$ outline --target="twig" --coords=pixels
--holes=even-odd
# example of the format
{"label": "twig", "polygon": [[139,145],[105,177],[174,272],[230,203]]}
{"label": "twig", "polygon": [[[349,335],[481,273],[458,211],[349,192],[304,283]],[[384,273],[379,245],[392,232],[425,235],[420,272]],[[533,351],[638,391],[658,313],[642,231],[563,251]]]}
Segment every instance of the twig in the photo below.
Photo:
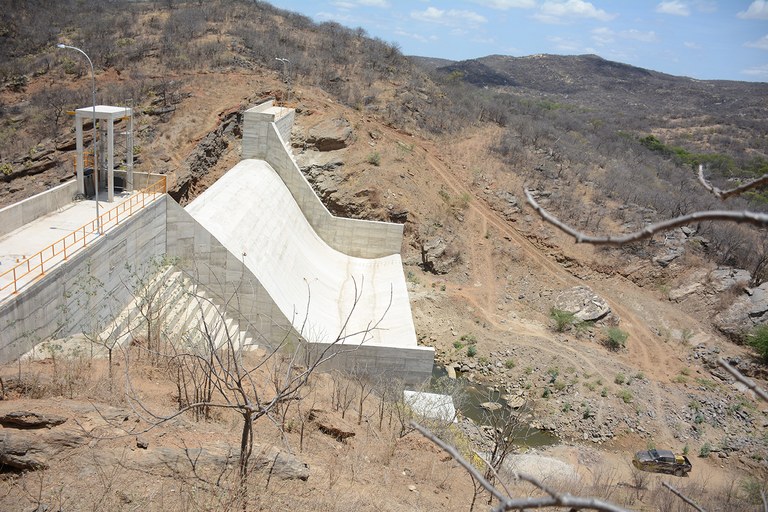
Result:
{"label": "twig", "polygon": [[545,485],[533,476],[522,473],[516,473],[517,478],[530,483],[550,495],[545,497],[514,499],[503,494],[478,472],[476,468],[462,457],[455,448],[441,440],[428,430],[417,423],[412,421],[410,425],[431,441],[444,450],[455,460],[484,488],[495,498],[499,501],[499,505],[492,512],[499,512],[513,510],[524,510],[530,508],[561,507],[569,507],[573,509],[588,509],[609,512],[628,512],[627,510],[607,502],[594,498],[587,498],[566,494],[560,494]]}
{"label": "twig", "polygon": [[704,169],[703,165],[699,165],[698,172],[698,177],[701,184],[709,191],[719,199],[724,200],[730,197],[739,195],[746,191],[766,185],[768,185],[768,174],[765,174],[761,177],[746,183],[735,188],[724,191],[716,187],[704,178]]}
{"label": "twig", "polygon": [[743,384],[752,391],[765,402],[768,402],[768,393],[757,385],[754,381],[745,376],[721,357],[722,358],[718,358],[717,363],[731,374],[735,379]]}
{"label": "twig", "polygon": [[469,472],[472,477],[476,479],[485,489],[502,503],[506,498],[503,494],[484,478],[475,467],[464,459],[459,453],[456,448],[446,443],[437,437],[430,431],[414,421],[410,421],[410,425],[417,430],[426,438],[447,452],[455,460]]}
{"label": "twig", "polygon": [[700,512],[706,512],[706,510],[702,508],[688,497],[666,482],[662,482],[662,485],[668,489],[674,494],[676,495],[686,503]]}
{"label": "twig", "polygon": [[528,204],[547,222],[575,238],[576,243],[588,243],[596,245],[607,245],[618,246],[648,238],[657,233],[676,227],[703,221],[730,221],[740,223],[748,223],[760,226],[768,226],[768,214],[746,211],[713,210],[696,212],[651,224],[641,230],[621,236],[594,236],[585,234],[566,224],[540,206],[534,198],[530,190],[524,189]]}

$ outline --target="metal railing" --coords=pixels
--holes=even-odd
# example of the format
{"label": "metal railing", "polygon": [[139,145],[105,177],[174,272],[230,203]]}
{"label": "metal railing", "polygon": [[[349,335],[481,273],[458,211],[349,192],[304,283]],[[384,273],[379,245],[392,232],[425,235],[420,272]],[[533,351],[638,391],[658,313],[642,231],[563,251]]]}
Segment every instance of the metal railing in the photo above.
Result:
{"label": "metal railing", "polygon": [[[113,208],[99,215],[99,223],[95,218],[91,221],[18,263],[12,268],[0,274],[0,294],[12,286],[12,294],[18,293],[20,287],[45,274],[45,272],[77,251],[85,247],[99,236],[98,228],[100,224],[102,233],[106,230],[116,225],[144,207],[166,192],[166,177],[162,176],[158,181],[133,194],[129,198]],[[21,280],[27,281],[20,285]]]}

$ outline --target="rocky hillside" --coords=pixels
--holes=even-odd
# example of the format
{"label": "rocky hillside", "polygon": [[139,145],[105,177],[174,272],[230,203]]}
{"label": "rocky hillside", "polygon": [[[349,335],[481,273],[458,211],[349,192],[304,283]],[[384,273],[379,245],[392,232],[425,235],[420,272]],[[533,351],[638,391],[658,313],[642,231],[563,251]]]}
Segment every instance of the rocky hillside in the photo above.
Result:
{"label": "rocky hillside", "polygon": [[[725,497],[728,482],[743,499],[766,476],[766,406],[737,386],[713,362],[724,355],[747,374],[765,383],[764,367],[749,348],[735,343],[766,319],[765,230],[699,223],[617,250],[578,245],[542,221],[524,204],[523,187],[533,189],[540,203],[585,232],[628,232],[665,217],[721,205],[703,193],[692,171],[692,162],[707,162],[721,185],[759,173],[766,157],[765,84],[699,82],[609,62],[593,56],[512,58],[496,56],[465,63],[436,62],[422,68],[389,45],[333,23],[319,24],[261,2],[195,2],[113,2],[95,9],[116,31],[100,32],[94,57],[100,103],[132,101],[137,111],[138,169],[168,173],[176,184],[172,195],[183,205],[238,161],[241,111],[263,98],[274,97],[297,109],[292,145],[297,160],[329,208],[336,214],[405,223],[403,258],[420,343],[436,347],[439,360],[468,381],[484,381],[515,404],[525,403],[525,421],[559,436],[565,443],[546,453],[560,463],[589,469],[580,478],[599,489],[596,467],[616,470],[615,484],[600,492],[611,498],[610,487],[629,489],[638,482],[627,463],[634,451],[653,445],[688,452],[695,462],[689,490],[695,496],[704,486]],[[52,48],[60,36],[75,44],[93,40],[94,26],[78,23],[77,12],[89,2],[58,2],[44,18],[55,29],[25,40],[29,22],[44,3],[27,2],[6,11],[0,101],[1,200],[8,205],[71,176],[71,127],[65,111],[88,103],[89,78],[81,62]],[[340,476],[369,481],[393,478],[402,488],[392,509],[432,509],[444,501],[464,511],[462,477],[440,465],[440,453],[410,437],[372,452],[385,434],[367,424],[356,427],[367,443],[339,446],[315,433],[325,451],[343,454],[339,472],[324,453],[310,456],[323,484],[290,484],[297,494],[321,493],[330,510]],[[726,207],[760,209],[765,202],[759,191]],[[36,477],[24,474],[10,495],[19,501]],[[619,498],[625,506],[652,506],[638,491]],[[419,480],[416,460],[430,464],[436,478]],[[72,388],[69,395],[111,403],[109,398]],[[399,450],[421,454],[394,471]],[[224,436],[229,420],[219,418],[210,430]],[[292,62],[288,72],[273,59],[279,53]],[[173,390],[158,393],[158,403],[168,406]],[[29,364],[30,375],[40,370],[53,361]],[[77,417],[78,404],[55,413]],[[66,453],[54,467],[66,468]]]}

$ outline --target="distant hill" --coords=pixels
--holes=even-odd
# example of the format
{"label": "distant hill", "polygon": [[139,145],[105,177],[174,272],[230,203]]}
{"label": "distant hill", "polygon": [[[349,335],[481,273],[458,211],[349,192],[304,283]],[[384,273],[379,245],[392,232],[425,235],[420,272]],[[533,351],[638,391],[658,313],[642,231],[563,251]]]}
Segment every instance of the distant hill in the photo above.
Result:
{"label": "distant hill", "polygon": [[480,87],[494,87],[513,93],[541,94],[558,96],[563,100],[587,106],[612,109],[630,107],[651,113],[699,114],[703,112],[728,117],[735,115],[740,117],[752,116],[757,120],[765,120],[765,99],[768,95],[768,84],[751,82],[700,80],[670,75],[604,59],[595,55],[562,56],[541,54],[523,57],[493,55],[481,58],[450,63],[436,68],[441,74],[461,73],[464,81]]}

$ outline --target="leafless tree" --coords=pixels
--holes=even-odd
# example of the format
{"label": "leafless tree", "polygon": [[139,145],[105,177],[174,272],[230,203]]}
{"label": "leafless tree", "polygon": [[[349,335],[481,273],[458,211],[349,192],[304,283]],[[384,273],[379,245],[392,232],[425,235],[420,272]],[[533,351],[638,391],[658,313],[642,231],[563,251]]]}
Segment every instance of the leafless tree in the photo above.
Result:
{"label": "leafless tree", "polygon": [[[547,222],[569,235],[573,236],[577,243],[589,243],[595,245],[608,245],[619,246],[651,237],[655,234],[677,227],[708,220],[747,223],[762,226],[768,225],[768,214],[749,211],[738,211],[714,210],[695,212],[648,225],[641,230],[620,236],[598,236],[588,235],[563,222],[540,206],[534,197],[532,191],[526,188],[525,193],[528,204]],[[703,166],[699,166],[699,179],[706,189],[712,192],[716,197],[724,199],[764,185],[768,182],[768,174],[731,190],[723,191],[711,185],[704,177]]]}
{"label": "leafless tree", "polygon": [[[254,423],[264,416],[279,429],[284,428],[283,411],[291,402],[301,399],[301,393],[313,373],[336,355],[355,350],[358,344],[364,344],[378,328],[389,308],[377,319],[372,320],[360,330],[348,331],[350,321],[364,292],[353,279],[354,292],[352,304],[344,322],[334,340],[309,359],[301,332],[291,331],[262,354],[249,354],[240,346],[237,334],[228,327],[223,311],[219,310],[213,315],[201,316],[199,336],[184,343],[178,343],[175,352],[171,355],[156,353],[155,358],[167,357],[181,377],[183,383],[191,382],[193,392],[173,414],[161,414],[152,410],[139,399],[139,394],[133,387],[128,372],[130,361],[126,361],[127,400],[137,415],[149,425],[142,432],[156,428],[185,413],[217,408],[235,411],[242,419],[238,472],[241,482],[241,492],[246,493],[245,481],[249,471],[249,460],[252,453],[254,440]],[[204,295],[195,295],[194,300],[215,304]],[[355,339],[353,346],[344,344]]]}

